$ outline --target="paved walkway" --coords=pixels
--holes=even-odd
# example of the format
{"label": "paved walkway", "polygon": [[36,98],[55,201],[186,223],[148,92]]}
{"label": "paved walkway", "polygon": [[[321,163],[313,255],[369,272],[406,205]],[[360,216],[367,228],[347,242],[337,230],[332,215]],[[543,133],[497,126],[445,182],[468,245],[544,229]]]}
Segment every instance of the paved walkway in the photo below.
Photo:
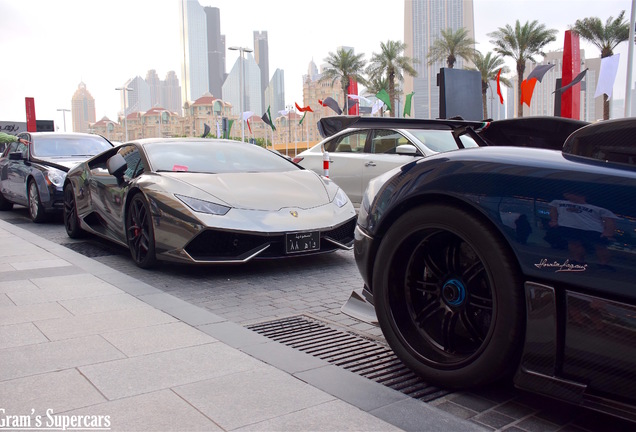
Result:
{"label": "paved walkway", "polygon": [[106,266],[5,222],[0,220],[0,430],[26,430],[77,429],[81,430],[222,431],[250,430],[261,431],[394,431],[474,431],[482,429],[478,426],[311,356],[282,345]]}

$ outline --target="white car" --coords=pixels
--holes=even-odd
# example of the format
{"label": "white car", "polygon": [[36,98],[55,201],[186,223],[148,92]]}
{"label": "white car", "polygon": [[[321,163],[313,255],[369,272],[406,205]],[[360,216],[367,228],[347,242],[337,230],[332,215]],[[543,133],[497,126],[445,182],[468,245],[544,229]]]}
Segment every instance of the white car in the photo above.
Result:
{"label": "white car", "polygon": [[456,149],[484,145],[483,141],[475,132],[489,123],[457,120],[422,120],[369,117],[357,117],[340,116],[323,118],[319,123],[321,134],[327,138],[309,149],[298,154],[293,161],[303,167],[324,175],[323,158],[323,150],[329,153],[329,178],[339,185],[349,197],[357,211],[360,206],[363,194],[370,180],[392,169],[418,158]]}

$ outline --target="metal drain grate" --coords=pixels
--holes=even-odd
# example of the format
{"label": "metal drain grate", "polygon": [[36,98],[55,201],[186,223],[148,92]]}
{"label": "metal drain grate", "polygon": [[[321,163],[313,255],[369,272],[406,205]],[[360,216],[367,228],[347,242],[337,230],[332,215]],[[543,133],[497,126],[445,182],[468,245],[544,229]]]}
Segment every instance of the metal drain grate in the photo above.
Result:
{"label": "metal drain grate", "polygon": [[292,317],[248,326],[249,329],[276,341],[317,357],[386,386],[423,401],[428,402],[444,396],[451,392],[430,385],[426,383],[403,364],[395,355],[391,349],[377,342],[343,331],[334,329],[320,322],[301,317]]}
{"label": "metal drain grate", "polygon": [[120,255],[125,254],[126,250],[113,245],[98,244],[94,244],[89,242],[74,242],[70,243],[63,243],[62,246],[66,247],[87,257],[91,258],[115,255]]}

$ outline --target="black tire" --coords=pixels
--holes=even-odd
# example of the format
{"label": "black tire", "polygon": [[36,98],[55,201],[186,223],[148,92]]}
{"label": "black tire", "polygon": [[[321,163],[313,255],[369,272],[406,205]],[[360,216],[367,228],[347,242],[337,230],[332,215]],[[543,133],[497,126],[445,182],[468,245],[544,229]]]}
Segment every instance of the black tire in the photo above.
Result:
{"label": "black tire", "polygon": [[150,268],[154,266],[156,262],[154,230],[149,206],[142,193],[135,194],[129,203],[126,215],[126,230],[127,242],[133,259],[138,267],[145,268]]}
{"label": "black tire", "polygon": [[44,206],[42,205],[39,194],[39,191],[35,180],[30,180],[28,184],[27,195],[28,200],[28,204],[29,216],[32,221],[36,223],[40,223],[44,222],[48,219],[48,215],[45,212]]}
{"label": "black tire", "polygon": [[67,235],[71,238],[75,239],[84,237],[86,233],[80,226],[79,217],[78,219],[75,197],[72,185],[69,182],[64,188],[64,197],[63,218]]}
{"label": "black tire", "polygon": [[432,205],[416,208],[404,214],[393,224],[382,240],[376,257],[372,283],[376,313],[384,335],[397,356],[427,382],[450,389],[470,388],[491,383],[512,372],[518,361],[522,345],[525,319],[523,292],[516,264],[509,250],[492,229],[480,220],[457,208],[445,205]]}
{"label": "black tire", "polygon": [[7,200],[1,192],[0,193],[0,211],[7,211],[12,209],[14,205],[14,203],[10,201]]}

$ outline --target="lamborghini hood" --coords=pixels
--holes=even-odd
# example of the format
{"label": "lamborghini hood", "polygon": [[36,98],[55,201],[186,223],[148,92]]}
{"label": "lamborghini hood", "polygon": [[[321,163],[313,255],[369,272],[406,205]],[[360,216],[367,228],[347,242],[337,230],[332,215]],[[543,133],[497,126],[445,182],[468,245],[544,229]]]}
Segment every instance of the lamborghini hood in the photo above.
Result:
{"label": "lamborghini hood", "polygon": [[161,174],[189,185],[212,196],[205,198],[198,194],[195,198],[205,199],[215,201],[220,204],[226,204],[234,208],[255,210],[274,211],[289,207],[307,209],[327,204],[330,200],[328,192],[325,185],[318,175],[308,170],[268,173],[238,173],[216,174],[181,173],[163,173]]}

